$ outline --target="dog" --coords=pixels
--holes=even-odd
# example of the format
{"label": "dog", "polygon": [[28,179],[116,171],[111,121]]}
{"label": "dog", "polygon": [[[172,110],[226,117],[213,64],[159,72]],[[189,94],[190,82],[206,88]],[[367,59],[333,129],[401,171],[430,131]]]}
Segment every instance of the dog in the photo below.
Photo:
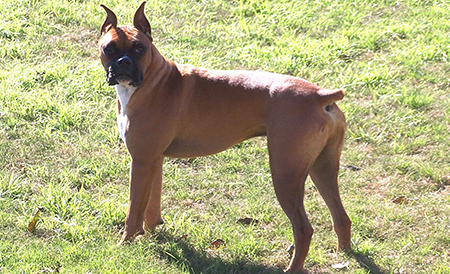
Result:
{"label": "dog", "polygon": [[344,98],[344,93],[342,89],[330,90],[321,88],[305,80],[290,76],[258,71],[231,70],[227,71],[213,70],[178,64],[162,56],[153,43],[150,25],[144,13],[145,1],[135,12],[132,26],[117,26],[117,16],[103,4],[107,17],[101,28],[101,37],[99,41],[100,58],[106,72],[107,82],[116,89],[118,101],[117,122],[121,137],[125,143],[131,158],[129,205],[123,234],[120,243],[131,241],[146,230],[153,231],[157,225],[162,224],[161,209],[162,166],[165,157],[190,158],[217,153],[247,139],[258,136],[267,136],[272,179],[277,199],[292,224],[295,243],[295,250],[286,271],[291,272],[303,271],[313,232],[313,228],[308,220],[303,203],[305,180],[309,174],[331,212],[335,232],[338,238],[338,249],[349,249],[351,238],[351,222],[342,204],[339,193],[337,176],[346,127],[345,117],[335,102]]}

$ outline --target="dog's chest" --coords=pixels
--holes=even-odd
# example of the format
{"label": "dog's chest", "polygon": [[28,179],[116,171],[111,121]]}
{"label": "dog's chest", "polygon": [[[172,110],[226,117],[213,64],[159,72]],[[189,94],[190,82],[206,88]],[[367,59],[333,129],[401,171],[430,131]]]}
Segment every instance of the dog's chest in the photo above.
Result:
{"label": "dog's chest", "polygon": [[131,97],[136,89],[136,87],[134,87],[127,85],[119,84],[115,86],[116,88],[117,93],[120,105],[120,111],[117,115],[118,131],[119,129],[120,136],[126,144],[126,132],[128,128],[129,124],[129,121],[127,116],[126,107]]}

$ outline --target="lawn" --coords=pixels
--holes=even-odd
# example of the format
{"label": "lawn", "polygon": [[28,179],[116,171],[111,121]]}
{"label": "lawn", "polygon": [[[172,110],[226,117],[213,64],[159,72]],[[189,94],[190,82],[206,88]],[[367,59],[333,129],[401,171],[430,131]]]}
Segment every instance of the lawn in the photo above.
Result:
{"label": "lawn", "polygon": [[[114,89],[108,86],[98,56],[97,43],[105,14],[99,4],[105,4],[117,13],[119,24],[129,24],[141,0],[60,0],[5,0],[0,3],[0,160],[0,273],[281,273],[291,259],[287,249],[293,242],[291,226],[276,199],[272,186],[265,138],[252,139],[216,155],[194,159],[165,159],[162,212],[165,223],[135,243],[117,247],[123,229],[128,200],[129,156],[119,137],[116,124],[116,97]],[[146,7],[155,44],[162,54],[176,62],[217,69],[258,69],[301,77],[326,88],[343,88],[347,96],[338,104],[347,117],[348,127],[341,161],[340,186],[342,200],[353,223],[352,252],[336,253],[336,239],[328,210],[311,181],[306,184],[305,207],[315,231],[305,266],[309,273],[450,273],[450,101],[448,94],[450,87],[450,3],[446,1],[384,1],[362,0],[351,1],[219,0],[188,1],[172,0],[149,0]],[[43,209],[33,231],[27,230],[39,207]],[[212,243],[220,239],[225,244],[217,247]],[[253,224],[239,222],[249,217]]]}

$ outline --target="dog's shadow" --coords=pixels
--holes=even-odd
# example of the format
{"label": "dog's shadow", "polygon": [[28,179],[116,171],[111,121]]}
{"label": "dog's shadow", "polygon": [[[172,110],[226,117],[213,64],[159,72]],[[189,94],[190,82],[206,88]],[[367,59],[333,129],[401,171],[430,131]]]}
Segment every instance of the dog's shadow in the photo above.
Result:
{"label": "dog's shadow", "polygon": [[[217,256],[211,255],[204,250],[193,247],[189,242],[178,237],[166,230],[161,230],[154,236],[155,241],[159,243],[156,246],[156,251],[161,259],[166,261],[171,265],[175,265],[180,269],[188,270],[189,273],[198,274],[205,274],[209,273],[214,274],[228,273],[251,274],[279,274],[284,273],[283,269],[279,267],[273,267],[256,263],[250,260],[242,259],[226,260]],[[384,274],[390,272],[383,269],[374,262],[368,255],[356,250],[346,251],[347,256],[354,259],[360,266],[368,271],[372,274]],[[315,273],[323,273],[320,271],[312,271]],[[310,273],[312,272],[306,271],[303,273]]]}
{"label": "dog's shadow", "polygon": [[375,274],[381,274],[390,273],[390,271],[385,270],[381,268],[375,263],[373,259],[372,259],[367,255],[362,252],[354,250],[352,250],[347,252],[347,256],[356,260],[356,261],[360,266],[360,267],[365,269],[369,271],[368,273]]}
{"label": "dog's shadow", "polygon": [[157,249],[160,258],[168,262],[168,264],[175,265],[180,269],[188,270],[189,273],[200,274],[212,273],[216,274],[227,273],[253,274],[258,273],[271,273],[278,274],[284,273],[282,268],[272,267],[266,265],[258,264],[249,260],[243,259],[226,260],[219,257],[211,255],[207,252],[193,247],[188,241],[180,239],[169,232],[163,230],[155,235],[155,240],[159,243]]}

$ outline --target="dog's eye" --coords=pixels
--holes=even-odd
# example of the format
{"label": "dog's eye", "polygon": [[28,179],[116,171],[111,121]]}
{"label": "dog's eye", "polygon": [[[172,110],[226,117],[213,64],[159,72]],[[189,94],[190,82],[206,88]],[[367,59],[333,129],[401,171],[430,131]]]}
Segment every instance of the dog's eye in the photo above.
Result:
{"label": "dog's eye", "polygon": [[137,54],[141,54],[145,52],[146,50],[147,49],[143,46],[139,44],[137,45],[136,45],[134,49]]}
{"label": "dog's eye", "polygon": [[110,55],[114,53],[115,51],[115,50],[114,46],[110,45],[107,45],[107,46],[103,48],[103,51],[105,55]]}

